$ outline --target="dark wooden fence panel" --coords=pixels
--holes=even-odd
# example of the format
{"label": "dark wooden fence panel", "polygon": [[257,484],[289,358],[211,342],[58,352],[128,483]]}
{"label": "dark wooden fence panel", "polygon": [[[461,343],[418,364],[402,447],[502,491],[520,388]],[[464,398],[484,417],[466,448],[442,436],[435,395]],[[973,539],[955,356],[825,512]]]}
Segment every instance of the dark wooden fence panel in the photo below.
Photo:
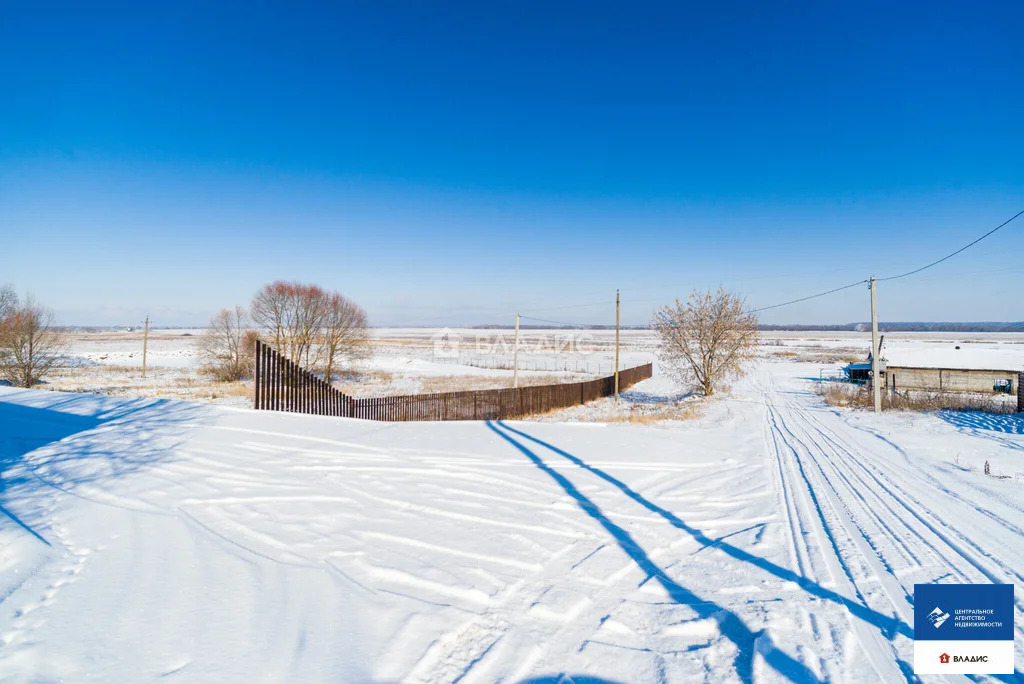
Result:
{"label": "dark wooden fence panel", "polygon": [[[614,394],[614,375],[582,382],[530,387],[367,398],[353,398],[332,387],[324,380],[294,363],[263,342],[256,341],[254,408],[259,409],[391,421],[493,420],[523,417],[585,403]],[[652,376],[652,364],[620,370],[620,391]]]}
{"label": "dark wooden fence panel", "polygon": [[295,364],[261,341],[257,341],[255,350],[254,389],[254,409],[307,413],[317,415],[346,416],[351,415],[349,398],[338,390],[328,385],[325,381]]}

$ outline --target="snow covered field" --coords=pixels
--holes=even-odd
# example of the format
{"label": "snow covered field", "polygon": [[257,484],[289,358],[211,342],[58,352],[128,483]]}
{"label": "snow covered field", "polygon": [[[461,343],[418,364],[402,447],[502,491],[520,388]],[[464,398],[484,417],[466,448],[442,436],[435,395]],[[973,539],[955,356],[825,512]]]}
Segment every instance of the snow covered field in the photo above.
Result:
{"label": "snow covered field", "polygon": [[[411,682],[569,681],[658,682],[798,681],[888,682],[912,680],[912,599],[914,582],[1010,582],[1016,586],[1016,668],[1024,671],[1024,422],[1019,415],[871,413],[829,409],[812,390],[821,363],[776,355],[693,419],[648,426],[614,423],[381,423],[251,411],[193,403],[0,388],[0,681]],[[647,402],[678,390],[658,375],[630,390],[630,401]],[[816,356],[821,349],[801,338],[779,348]]]}
{"label": "snow covered field", "polygon": [[[217,382],[200,372],[201,359],[196,348],[201,329],[158,329],[150,332],[147,354],[147,377],[141,378],[143,340],[141,330],[125,331],[75,332],[71,337],[69,366],[46,378],[48,389],[75,392],[93,392],[111,396],[180,399],[240,407],[251,405],[252,382]],[[512,330],[446,329],[373,329],[373,355],[345,369],[338,386],[352,396],[380,396],[502,387],[512,386]],[[570,382],[612,373],[614,331],[549,331],[523,330],[520,348],[520,382],[525,385]],[[623,331],[621,366],[639,365],[651,361],[654,339],[649,331]],[[436,347],[437,337],[443,333],[446,346]]]}
{"label": "snow covered field", "polygon": [[[239,407],[250,406],[252,382],[218,383],[201,373],[196,346],[201,330],[151,330],[147,360],[147,378],[141,378],[142,332],[80,332],[73,335],[70,352],[75,365],[47,379],[50,390],[95,392],[112,396],[181,399]],[[513,331],[506,329],[378,329],[373,330],[374,354],[348,369],[340,384],[344,391],[354,396],[376,396],[511,386]],[[613,372],[614,330],[546,330],[524,329],[521,334],[520,379],[524,384],[544,384],[585,379]],[[884,349],[893,364],[930,365],[938,361],[963,367],[1024,368],[1024,334],[958,333],[887,333]],[[765,357],[813,362],[819,366],[812,373],[837,372],[842,363],[865,360],[870,346],[870,334],[844,332],[764,332],[762,352]],[[650,330],[623,330],[620,367],[640,365],[655,360],[657,338]],[[670,388],[658,396],[679,392]]]}

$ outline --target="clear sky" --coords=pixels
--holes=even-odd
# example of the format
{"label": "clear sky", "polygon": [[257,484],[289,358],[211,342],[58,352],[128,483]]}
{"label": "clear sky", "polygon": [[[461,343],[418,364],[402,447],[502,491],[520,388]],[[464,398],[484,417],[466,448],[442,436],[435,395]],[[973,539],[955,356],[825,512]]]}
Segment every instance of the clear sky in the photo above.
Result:
{"label": "clear sky", "polygon": [[[259,286],[274,279],[301,279],[342,291],[365,306],[374,325],[510,323],[515,312],[570,322],[613,323],[615,288],[622,289],[625,324],[646,323],[653,306],[695,289],[726,286],[760,307],[868,277],[890,275],[933,260],[985,232],[1024,207],[1024,3],[1015,2],[825,3],[364,2],[358,3],[27,2],[0,0],[0,279],[36,296],[70,324],[132,324],[150,313],[156,325],[201,324],[218,308],[248,301]],[[919,276],[879,286],[882,320],[1024,320],[1024,217],[966,253]],[[763,314],[764,322],[833,323],[868,319],[868,291],[856,289]]]}

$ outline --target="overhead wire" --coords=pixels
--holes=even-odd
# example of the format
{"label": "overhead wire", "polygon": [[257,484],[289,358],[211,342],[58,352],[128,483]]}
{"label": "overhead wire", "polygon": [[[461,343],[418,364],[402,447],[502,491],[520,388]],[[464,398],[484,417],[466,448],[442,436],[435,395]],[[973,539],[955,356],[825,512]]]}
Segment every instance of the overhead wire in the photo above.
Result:
{"label": "overhead wire", "polygon": [[[959,254],[993,234],[1024,214],[1024,209],[986,233],[960,248],[943,257],[923,266],[901,274],[875,279],[877,281],[890,281],[919,273],[943,262]],[[824,296],[870,282],[870,279],[864,279],[856,282],[819,293],[777,304],[750,310],[746,313],[753,313],[778,308]]]}
{"label": "overhead wire", "polygon": [[781,303],[749,310],[745,313],[753,313],[778,308],[824,296],[870,282],[867,278],[853,283],[822,292]]}
{"label": "overhead wire", "polygon": [[993,234],[1024,214],[1024,209],[986,233],[953,252],[922,267],[897,275],[880,278],[875,279],[878,281],[887,281],[901,278],[918,273],[945,261],[962,252]]}
{"label": "overhead wire", "polygon": [[576,323],[537,318],[533,317],[520,315],[520,319],[565,326],[572,327],[578,327],[582,328],[591,327],[606,327],[610,324],[598,324]]}
{"label": "overhead wire", "polygon": [[[921,267],[896,275],[876,278],[876,281],[890,281],[910,276],[921,272],[940,264],[961,253],[1000,230],[1024,214],[1024,209],[974,240],[954,251]],[[775,304],[751,309],[745,313],[756,313],[783,307],[822,297],[865,284],[869,283],[871,279],[862,279],[855,282],[821,292]],[[591,302],[530,309],[525,311],[533,312],[572,309],[610,304],[607,300]],[[550,324],[572,327],[587,327],[602,326],[606,324],[596,324],[576,323],[539,318],[520,314],[521,319]],[[646,303],[660,300],[648,299],[624,300],[622,303]],[[423,320],[435,320],[449,317],[445,316],[434,319],[420,319]]]}

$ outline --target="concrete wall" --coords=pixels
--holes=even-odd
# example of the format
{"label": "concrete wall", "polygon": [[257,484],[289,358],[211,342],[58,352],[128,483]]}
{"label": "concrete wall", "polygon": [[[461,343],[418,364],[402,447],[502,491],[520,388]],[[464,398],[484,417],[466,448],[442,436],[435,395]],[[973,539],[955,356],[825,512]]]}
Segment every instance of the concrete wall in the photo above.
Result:
{"label": "concrete wall", "polygon": [[994,385],[998,380],[1007,380],[1011,382],[1012,394],[1018,391],[1018,371],[945,369],[900,367],[889,366],[886,370],[886,387],[890,389],[973,392],[992,393]]}

